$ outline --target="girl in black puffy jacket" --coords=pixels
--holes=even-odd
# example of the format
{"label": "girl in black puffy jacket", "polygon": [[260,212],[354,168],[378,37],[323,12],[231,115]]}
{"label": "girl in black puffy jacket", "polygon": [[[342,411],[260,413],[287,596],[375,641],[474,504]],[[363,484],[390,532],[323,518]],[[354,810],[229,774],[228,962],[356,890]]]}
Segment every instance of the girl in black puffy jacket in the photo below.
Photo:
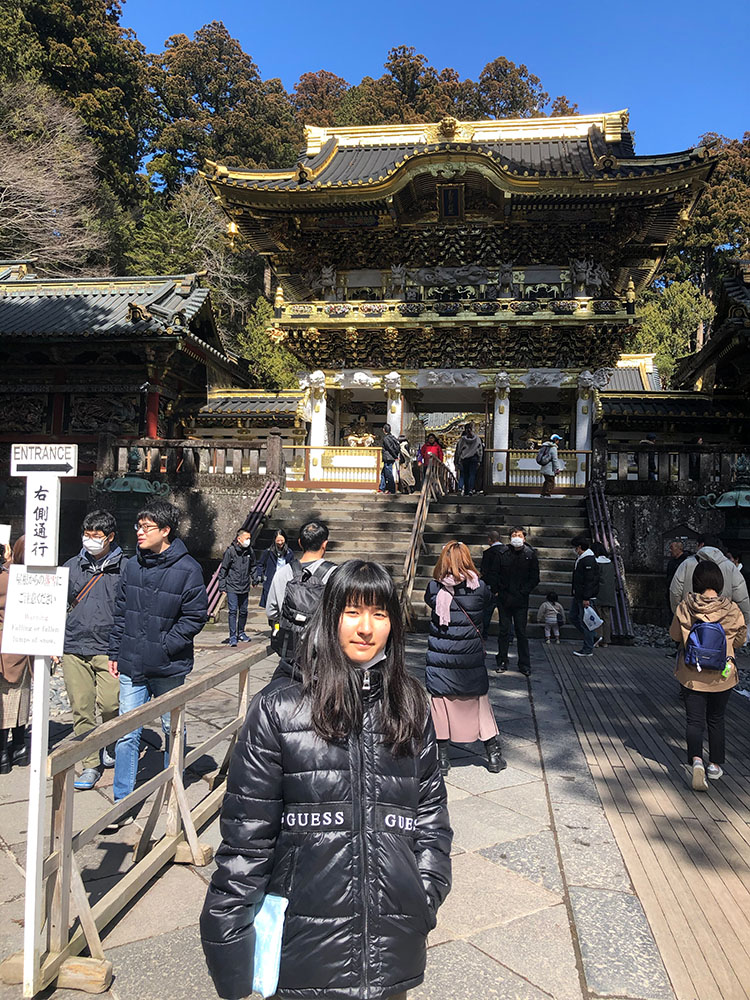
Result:
{"label": "girl in black puffy jacket", "polygon": [[254,946],[254,917],[266,893],[288,897],[277,997],[355,1000],[399,1000],[424,978],[427,933],[435,926],[437,910],[451,887],[450,849],[452,838],[434,734],[423,688],[406,672],[402,619],[395,587],[387,571],[378,564],[355,560],[342,564],[329,580],[321,605],[303,642],[298,665],[282,662],[270,684],[253,699],[232,760],[221,817],[222,843],[201,918],[201,936],[210,972],[220,997],[237,1000],[251,993]]}
{"label": "girl in black puffy jacket", "polygon": [[496,774],[507,766],[501,751],[498,729],[488,696],[489,686],[482,632],[485,610],[492,599],[490,588],[479,577],[467,545],[453,540],[444,545],[425,593],[425,602],[431,610],[426,669],[427,689],[432,697],[431,712],[437,736],[441,771],[446,776],[450,768],[449,747],[451,741],[464,744],[482,740],[485,745],[488,770]]}

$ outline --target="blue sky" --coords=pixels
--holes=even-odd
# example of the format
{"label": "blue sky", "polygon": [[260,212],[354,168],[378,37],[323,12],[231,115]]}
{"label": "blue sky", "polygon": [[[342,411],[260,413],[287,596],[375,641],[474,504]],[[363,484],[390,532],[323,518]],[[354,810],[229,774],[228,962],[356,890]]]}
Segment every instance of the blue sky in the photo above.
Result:
{"label": "blue sky", "polygon": [[397,44],[413,45],[438,69],[451,65],[464,77],[476,79],[484,65],[501,54],[537,74],[552,97],[562,93],[578,103],[581,112],[603,112],[629,107],[638,154],[669,152],[692,146],[703,132],[714,131],[737,138],[750,128],[748,97],[750,90],[750,2],[746,0],[632,0],[614,4],[581,0],[571,2],[474,0],[471,4],[445,0],[384,0],[362,3],[315,0],[256,3],[251,0],[216,0],[211,4],[195,0],[126,0],[122,24],[133,28],[148,51],[160,51],[167,36],[179,33],[191,34],[210,19],[222,20],[258,65],[264,78],[279,77],[289,90],[302,72],[327,69],[354,83],[366,75],[380,76],[388,49]]}

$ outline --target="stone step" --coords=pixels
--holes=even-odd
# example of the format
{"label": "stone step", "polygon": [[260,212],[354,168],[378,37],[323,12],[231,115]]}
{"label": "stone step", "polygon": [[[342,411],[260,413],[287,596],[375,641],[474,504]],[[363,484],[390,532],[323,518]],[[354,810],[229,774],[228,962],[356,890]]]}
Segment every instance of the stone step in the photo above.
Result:
{"label": "stone step", "polygon": [[[528,528],[526,537],[529,544],[539,553],[543,550],[556,549],[573,551],[572,542],[576,536],[576,532],[563,532],[560,526],[536,526]],[[447,541],[457,539],[473,549],[478,548],[484,551],[487,545],[487,536],[485,532],[471,531],[435,531],[428,519],[428,525],[423,537],[424,544],[429,551],[434,551],[434,546],[442,547]],[[509,540],[505,537],[504,544]]]}

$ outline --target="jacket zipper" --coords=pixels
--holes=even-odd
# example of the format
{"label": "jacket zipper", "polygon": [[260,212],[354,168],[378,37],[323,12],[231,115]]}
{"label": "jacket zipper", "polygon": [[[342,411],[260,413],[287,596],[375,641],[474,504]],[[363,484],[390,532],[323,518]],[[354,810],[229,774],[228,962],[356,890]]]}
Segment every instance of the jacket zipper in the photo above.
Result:
{"label": "jacket zipper", "polygon": [[[370,994],[369,985],[369,896],[367,885],[368,852],[366,830],[365,770],[364,761],[365,727],[366,717],[359,738],[355,736],[356,754],[358,770],[359,816],[361,849],[360,854],[360,862],[362,881],[363,923],[362,973],[364,989],[363,996],[364,1000],[368,1000]],[[369,671],[366,671],[363,680],[363,690],[370,690],[364,686],[370,683]],[[365,705],[365,716],[368,710]]]}

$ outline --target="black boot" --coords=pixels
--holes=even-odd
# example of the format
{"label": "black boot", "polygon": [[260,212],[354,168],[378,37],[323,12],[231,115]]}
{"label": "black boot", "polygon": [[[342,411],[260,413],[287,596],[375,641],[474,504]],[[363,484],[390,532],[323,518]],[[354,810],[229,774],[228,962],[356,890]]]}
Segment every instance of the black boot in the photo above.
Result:
{"label": "black boot", "polygon": [[447,776],[451,766],[449,756],[449,740],[437,740],[440,770],[443,777]]}
{"label": "black boot", "polygon": [[488,770],[492,773],[497,773],[506,768],[507,764],[502,755],[500,743],[498,737],[494,737],[484,742],[486,750],[488,765]]}
{"label": "black boot", "polygon": [[26,726],[14,727],[12,734],[12,762],[14,766],[24,767],[28,766],[30,762],[30,755],[28,746],[26,740]]}
{"label": "black boot", "polygon": [[0,774],[7,774],[11,772],[12,768],[12,755],[10,739],[11,731],[6,729],[0,730]]}

